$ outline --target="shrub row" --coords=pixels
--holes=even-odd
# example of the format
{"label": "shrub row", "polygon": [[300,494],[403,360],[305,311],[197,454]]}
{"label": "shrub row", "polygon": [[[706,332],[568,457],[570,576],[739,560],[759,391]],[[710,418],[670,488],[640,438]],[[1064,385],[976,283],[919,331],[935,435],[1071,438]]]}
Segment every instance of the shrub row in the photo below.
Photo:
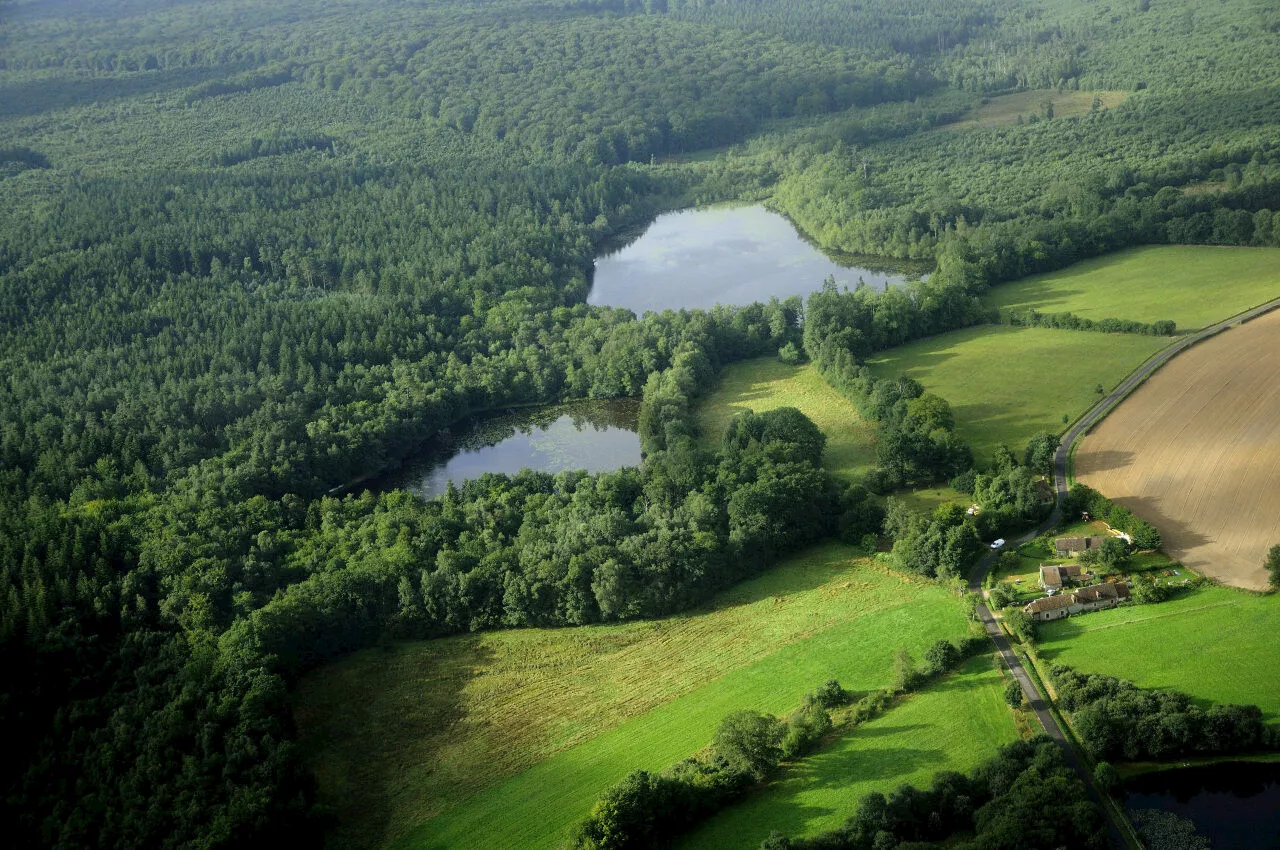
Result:
{"label": "shrub row", "polygon": [[1014,326],[1051,328],[1109,333],[1123,333],[1160,336],[1170,336],[1176,332],[1176,323],[1171,320],[1162,320],[1151,323],[1145,323],[1127,319],[1109,318],[1094,320],[1077,316],[1071,312],[1055,313],[1044,313],[1034,310],[1010,311],[1005,318],[1007,323]]}

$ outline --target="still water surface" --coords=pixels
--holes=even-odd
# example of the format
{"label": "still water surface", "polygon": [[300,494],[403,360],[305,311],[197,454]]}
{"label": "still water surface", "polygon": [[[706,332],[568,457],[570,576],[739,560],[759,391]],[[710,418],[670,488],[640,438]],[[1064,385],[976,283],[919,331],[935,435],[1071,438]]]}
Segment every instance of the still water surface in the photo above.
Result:
{"label": "still water surface", "polygon": [[918,275],[923,268],[863,257],[827,256],[804,239],[787,219],[760,206],[691,209],[660,215],[637,239],[618,249],[597,257],[588,304],[630,308],[638,314],[651,310],[712,307],[717,304],[741,305],[798,295],[803,297],[820,289],[827,276],[833,276],[839,285],[853,288],[861,278],[867,285],[880,289]]}
{"label": "still water surface", "polygon": [[1224,763],[1198,767],[1184,768],[1139,776],[1126,783],[1125,806],[1132,813],[1153,808],[1193,821],[1197,833],[1207,839],[1214,850],[1267,850],[1280,847],[1280,763]]}
{"label": "still water surface", "polygon": [[419,459],[408,461],[402,469],[377,481],[377,489],[404,488],[429,498],[445,493],[449,481],[460,484],[489,472],[513,474],[525,468],[551,473],[580,469],[595,473],[641,463],[639,436],[636,432],[639,402],[633,398],[603,401],[587,401],[541,408],[532,408],[460,422],[446,435],[431,441]]}

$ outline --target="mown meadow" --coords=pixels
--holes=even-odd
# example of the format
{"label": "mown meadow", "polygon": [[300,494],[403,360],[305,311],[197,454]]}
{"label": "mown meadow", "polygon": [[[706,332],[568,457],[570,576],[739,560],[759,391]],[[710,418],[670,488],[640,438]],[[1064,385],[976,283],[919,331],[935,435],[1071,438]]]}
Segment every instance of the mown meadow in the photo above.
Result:
{"label": "mown meadow", "polygon": [[1109,390],[1149,356],[1169,343],[1167,338],[1127,334],[1105,334],[1079,331],[983,325],[942,334],[883,352],[868,362],[876,376],[908,375],[950,402],[956,417],[956,434],[969,443],[980,464],[989,459],[996,446],[1003,443],[1018,452],[1037,431],[1060,432],[1064,423],[1087,411],[1100,397],[1097,387]]}
{"label": "mown meadow", "polygon": [[854,812],[861,797],[875,790],[884,793],[904,783],[926,788],[937,770],[965,771],[991,755],[997,747],[1017,737],[1014,716],[1001,697],[1003,678],[988,655],[971,659],[961,670],[911,696],[883,715],[848,732],[821,751],[790,768],[767,790],[721,812],[679,845],[683,848],[739,848],[753,850],[775,829],[792,836],[810,836],[839,827]]}
{"label": "mown meadow", "polygon": [[[889,571],[840,544],[815,548],[720,596],[708,609],[657,621],[566,629],[523,629],[405,644],[362,652],[318,671],[300,687],[297,715],[325,801],[337,807],[345,827],[333,837],[347,846],[448,847],[547,847],[564,839],[571,824],[586,814],[599,793],[633,769],[660,769],[705,747],[722,717],[739,708],[782,714],[798,706],[804,694],[832,677],[856,693],[884,686],[891,680],[891,652],[903,646],[917,657],[934,640],[964,636],[969,628],[960,601],[939,586]],[[883,746],[927,750],[947,764],[968,764],[982,759],[1013,734],[1006,710],[986,692],[996,685],[968,672],[956,680],[965,686],[939,685],[886,715],[880,734],[905,724],[910,735]],[[922,759],[904,760],[893,773],[882,753],[864,768],[854,759],[820,769],[842,771],[843,781],[891,787],[929,769]],[[976,738],[947,732],[956,723],[992,731]]]}
{"label": "mown meadow", "polygon": [[1052,273],[1032,276],[994,287],[985,300],[1006,314],[1011,310],[1034,310],[1046,313],[1070,312],[1087,319],[1119,318],[1145,322],[1173,319],[1180,330],[1198,329],[1280,296],[1280,249],[1173,245],[1134,248],[1083,261]]}
{"label": "mown meadow", "polygon": [[1276,653],[1274,636],[1280,625],[1280,597],[1259,595],[1219,586],[1208,586],[1156,605],[1128,606],[1045,624],[1040,629],[1041,654],[1048,662],[1065,664],[1083,672],[1105,674],[1132,681],[1142,688],[1165,688],[1184,692],[1203,702],[1257,704],[1271,723],[1280,718],[1280,653]]}

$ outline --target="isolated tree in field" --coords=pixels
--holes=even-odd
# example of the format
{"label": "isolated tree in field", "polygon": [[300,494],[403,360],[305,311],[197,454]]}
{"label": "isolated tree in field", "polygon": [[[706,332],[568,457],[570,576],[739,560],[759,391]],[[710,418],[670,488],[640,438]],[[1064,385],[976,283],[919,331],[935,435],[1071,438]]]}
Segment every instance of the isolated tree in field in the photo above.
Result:
{"label": "isolated tree in field", "polygon": [[782,757],[781,744],[785,729],[784,725],[774,716],[743,710],[725,716],[713,739],[713,746],[717,754],[733,767],[760,779],[772,768],[776,766]]}
{"label": "isolated tree in field", "polygon": [[1274,589],[1280,589],[1280,543],[1271,547],[1265,560],[1264,565],[1269,574],[1271,587]]}
{"label": "isolated tree in field", "polygon": [[931,674],[938,674],[952,669],[960,663],[962,656],[958,648],[950,641],[944,639],[936,642],[927,649],[924,657],[926,671]]}

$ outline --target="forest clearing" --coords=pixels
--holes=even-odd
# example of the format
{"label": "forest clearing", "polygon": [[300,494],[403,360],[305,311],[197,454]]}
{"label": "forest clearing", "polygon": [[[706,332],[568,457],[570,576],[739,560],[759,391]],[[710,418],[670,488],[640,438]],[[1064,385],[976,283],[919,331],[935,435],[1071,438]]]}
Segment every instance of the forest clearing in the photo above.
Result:
{"label": "forest clearing", "polygon": [[795,407],[812,420],[827,436],[822,466],[845,481],[871,470],[875,461],[875,426],[864,419],[853,404],[824,381],[812,364],[801,366],[785,364],[773,356],[735,363],[725,368],[714,390],[698,401],[697,419],[704,445],[715,447],[732,418],[748,410],[759,413],[785,406]]}
{"label": "forest clearing", "polygon": [[1280,475],[1280,421],[1273,415],[1280,397],[1280,315],[1273,312],[1211,338],[1174,358],[1122,403],[1080,443],[1075,454],[1075,477],[1160,527],[1166,551],[1188,567],[1229,584],[1261,591],[1268,585],[1262,563],[1267,550],[1280,540],[1280,512],[1273,484]]}

